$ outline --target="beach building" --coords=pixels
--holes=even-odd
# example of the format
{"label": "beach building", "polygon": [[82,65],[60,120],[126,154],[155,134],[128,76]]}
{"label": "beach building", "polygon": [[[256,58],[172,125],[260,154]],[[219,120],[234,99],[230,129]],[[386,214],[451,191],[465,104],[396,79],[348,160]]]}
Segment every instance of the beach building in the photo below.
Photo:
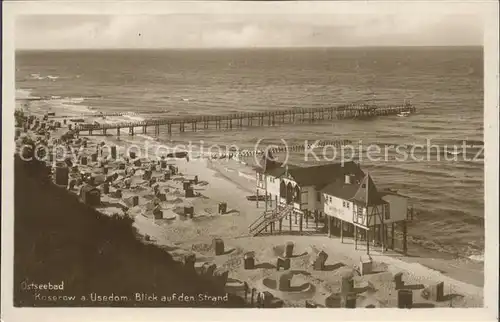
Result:
{"label": "beach building", "polygon": [[[329,236],[338,235],[343,242],[344,237],[353,237],[356,249],[359,241],[365,241],[368,254],[371,243],[380,245],[384,248],[394,248],[395,225],[402,227],[403,233],[403,251],[406,252],[406,222],[410,211],[408,198],[391,190],[379,190],[370,175],[365,173],[356,162],[333,163],[304,167],[293,165],[284,165],[274,160],[269,156],[263,159],[263,166],[255,168],[256,172],[256,190],[257,196],[265,196],[269,202],[264,202],[266,208],[263,215],[250,226],[250,232],[256,235],[267,230],[267,226],[273,232],[275,222],[279,222],[279,230],[281,231],[283,219],[290,219],[290,230],[292,229],[291,218],[295,216],[295,222],[299,221],[299,229],[302,233],[302,225],[304,218],[314,218],[315,222],[322,221]],[[387,243],[390,229],[391,244]],[[270,210],[267,203],[271,204]]]}
{"label": "beach building", "polygon": [[354,238],[356,249],[359,239],[366,241],[367,251],[369,253],[370,241],[381,244],[382,248],[387,248],[389,228],[391,229],[391,249],[394,244],[394,238],[395,224],[400,224],[403,226],[404,238],[406,241],[406,222],[408,219],[408,198],[393,191],[379,191],[376,186],[371,176],[367,174],[360,180],[350,175],[346,174],[343,181],[339,180],[335,181],[328,185],[322,190],[324,203],[323,205],[327,220],[328,235],[332,236],[334,230],[340,233],[341,241],[346,233]]}
{"label": "beach building", "polygon": [[293,165],[282,165],[281,163],[272,161],[267,161],[264,168],[257,169],[257,190],[260,195],[267,195],[268,199],[276,201],[282,205],[292,205],[297,212],[316,213],[323,215],[324,209],[324,196],[321,191],[329,184],[338,180],[342,180],[347,175],[351,176],[359,180],[363,178],[364,174],[359,165],[354,162],[336,163],[306,167],[301,167]]}

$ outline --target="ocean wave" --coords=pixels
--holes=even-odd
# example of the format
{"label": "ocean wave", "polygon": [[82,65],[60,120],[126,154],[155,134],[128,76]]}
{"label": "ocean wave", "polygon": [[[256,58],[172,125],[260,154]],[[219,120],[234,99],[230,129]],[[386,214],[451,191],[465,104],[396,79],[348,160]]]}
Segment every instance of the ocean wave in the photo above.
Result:
{"label": "ocean wave", "polygon": [[[384,142],[373,142],[369,144],[371,145],[375,145],[379,147],[387,147],[389,152],[395,153],[399,152],[395,148],[406,149],[409,153],[413,148],[413,153],[427,153],[429,150],[430,155],[434,155],[441,154],[448,152],[453,152],[456,150],[460,152],[465,148],[467,153],[480,150],[484,145],[483,141],[475,140],[436,140],[429,142],[429,146],[426,142],[418,143],[406,143]],[[364,143],[363,150],[364,150],[370,145]]]}
{"label": "ocean wave", "polygon": [[480,140],[466,140],[465,142],[467,143],[465,144],[476,145],[484,146],[484,141]]}
{"label": "ocean wave", "polygon": [[484,262],[484,253],[482,254],[470,255],[468,258],[475,261]]}
{"label": "ocean wave", "polygon": [[53,110],[57,114],[61,113],[62,114],[80,114],[92,112],[88,106],[81,104],[85,100],[80,97],[64,97],[58,98],[54,95],[52,99],[45,101],[49,108],[46,110]]}
{"label": "ocean wave", "polygon": [[39,80],[44,80],[48,79],[54,81],[60,78],[60,76],[49,75],[45,76],[41,76],[41,74],[35,73],[31,74],[30,75],[30,79]]}
{"label": "ocean wave", "polygon": [[[477,246],[472,248],[472,245],[465,243],[460,243],[460,238],[454,238],[451,240],[438,240],[440,239],[433,240],[426,237],[422,237],[422,235],[407,235],[408,243],[421,247],[428,250],[435,251],[445,254],[460,258],[467,258],[471,260],[483,261],[484,255],[479,255],[477,251],[481,251],[481,247]],[[398,235],[401,239],[400,233],[398,232],[394,235]]]}
{"label": "ocean wave", "polygon": [[142,117],[135,114],[137,113],[131,112],[122,116],[122,119],[126,121],[136,121],[140,122],[146,120]]}
{"label": "ocean wave", "polygon": [[418,207],[418,216],[423,219],[436,220],[436,213],[440,213],[441,215],[439,218],[441,221],[446,222],[449,227],[453,224],[456,225],[456,228],[462,228],[464,223],[467,224],[482,228],[485,226],[485,221],[484,217],[480,217],[474,216],[467,212],[462,211],[448,208],[436,208],[431,211],[424,208]]}
{"label": "ocean wave", "polygon": [[15,93],[15,97],[19,99],[28,98],[32,98],[32,89],[26,89],[18,88],[20,89],[16,89]]}
{"label": "ocean wave", "polygon": [[438,171],[424,170],[423,169],[425,168],[418,169],[412,168],[407,165],[409,164],[401,163],[397,165],[383,164],[377,165],[377,169],[402,171],[415,175],[420,175],[431,176],[435,178],[454,178],[454,176],[448,173]]}
{"label": "ocean wave", "polygon": [[[434,130],[442,130],[443,128],[443,126],[436,126],[420,124],[416,124],[411,126],[415,129],[424,130],[436,131]],[[440,121],[439,123],[441,123]]]}
{"label": "ocean wave", "polygon": [[59,99],[61,102],[73,104],[79,104],[85,101],[85,98],[83,97],[68,97],[60,98],[62,97],[51,96],[55,99]]}
{"label": "ocean wave", "polygon": [[145,134],[137,134],[137,136],[145,139],[149,141],[157,141],[157,138],[149,136]]}
{"label": "ocean wave", "polygon": [[[102,120],[102,123],[109,124],[123,123],[123,119],[120,117],[109,117],[109,116]],[[128,129],[124,128],[122,128],[120,132],[120,133],[128,131]],[[98,114],[95,115],[98,116]]]}

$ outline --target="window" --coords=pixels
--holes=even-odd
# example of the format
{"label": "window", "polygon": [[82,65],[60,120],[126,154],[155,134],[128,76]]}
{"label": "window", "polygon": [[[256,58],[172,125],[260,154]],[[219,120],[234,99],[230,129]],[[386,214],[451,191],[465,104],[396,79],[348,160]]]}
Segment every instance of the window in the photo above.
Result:
{"label": "window", "polygon": [[321,201],[321,193],[319,192],[317,192],[317,201]]}
{"label": "window", "polygon": [[258,174],[257,177],[257,186],[263,188],[264,188],[265,184],[264,179],[265,178],[262,174]]}
{"label": "window", "polygon": [[356,222],[361,224],[365,224],[365,217],[363,215],[363,208],[358,206],[357,208],[355,220]]}
{"label": "window", "polygon": [[307,205],[308,203],[308,191],[302,191],[301,198],[301,204],[303,205]]}
{"label": "window", "polygon": [[362,184],[362,188],[366,188],[366,184]]}
{"label": "window", "polygon": [[344,200],[343,202],[343,206],[345,209],[346,205],[345,207],[346,204]]}
{"label": "window", "polygon": [[348,202],[346,202],[346,208],[349,209],[350,205],[350,203]]}

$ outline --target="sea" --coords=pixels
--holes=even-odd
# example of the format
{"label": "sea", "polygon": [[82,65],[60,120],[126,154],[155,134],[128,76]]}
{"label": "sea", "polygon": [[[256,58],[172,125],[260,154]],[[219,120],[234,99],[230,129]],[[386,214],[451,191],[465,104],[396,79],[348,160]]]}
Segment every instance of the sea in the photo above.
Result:
{"label": "sea", "polygon": [[[287,124],[271,127],[246,127],[236,130],[190,132],[167,134],[165,126],[157,139],[152,133],[138,135],[128,139],[137,142],[153,141],[171,145],[191,143],[200,146],[236,146],[240,149],[261,148],[266,145],[301,145],[318,140],[350,140],[358,148],[354,157],[373,178],[377,186],[391,188],[409,197],[416,214],[408,229],[411,243],[432,251],[483,262],[484,254],[483,74],[483,49],[479,47],[389,47],[385,48],[317,48],[146,50],[16,51],[16,94],[18,98],[43,97],[47,100],[25,102],[24,106],[34,110],[65,113],[131,112],[121,120],[137,120],[185,116],[322,107],[349,104],[394,104],[412,103],[418,111],[408,117],[388,116],[365,119],[324,121],[311,124]],[[291,153],[286,162],[307,165],[332,161],[333,151],[319,150],[314,156],[298,151]],[[387,153],[372,150],[372,158],[366,157],[369,145],[389,148]],[[402,159],[394,150],[397,145],[411,156]],[[458,145],[458,153],[448,153],[445,149],[452,151]]]}

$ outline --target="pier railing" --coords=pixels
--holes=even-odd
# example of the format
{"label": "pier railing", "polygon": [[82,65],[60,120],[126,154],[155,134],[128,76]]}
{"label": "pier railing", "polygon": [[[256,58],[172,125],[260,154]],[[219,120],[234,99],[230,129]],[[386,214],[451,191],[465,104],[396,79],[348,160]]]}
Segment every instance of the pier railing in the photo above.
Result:
{"label": "pier railing", "polygon": [[232,129],[237,128],[257,126],[274,126],[278,124],[314,123],[326,120],[355,119],[365,119],[380,116],[394,115],[403,112],[415,112],[415,107],[408,103],[400,105],[387,105],[383,106],[363,104],[355,105],[353,104],[330,107],[308,108],[298,108],[285,110],[281,110],[257,112],[237,113],[224,115],[205,115],[183,116],[155,119],[141,121],[98,124],[79,124],[74,129],[81,134],[86,131],[90,136],[95,131],[100,131],[105,135],[107,130],[116,129],[119,136],[121,129],[129,129],[129,134],[133,135],[136,127],[142,128],[142,133],[146,135],[148,127],[155,127],[155,136],[160,134],[159,126],[166,126],[168,134],[172,134],[172,126],[179,126],[179,132],[185,132],[187,123],[191,125],[191,130],[196,132],[199,128],[206,129],[213,128],[215,124],[215,130]]}

